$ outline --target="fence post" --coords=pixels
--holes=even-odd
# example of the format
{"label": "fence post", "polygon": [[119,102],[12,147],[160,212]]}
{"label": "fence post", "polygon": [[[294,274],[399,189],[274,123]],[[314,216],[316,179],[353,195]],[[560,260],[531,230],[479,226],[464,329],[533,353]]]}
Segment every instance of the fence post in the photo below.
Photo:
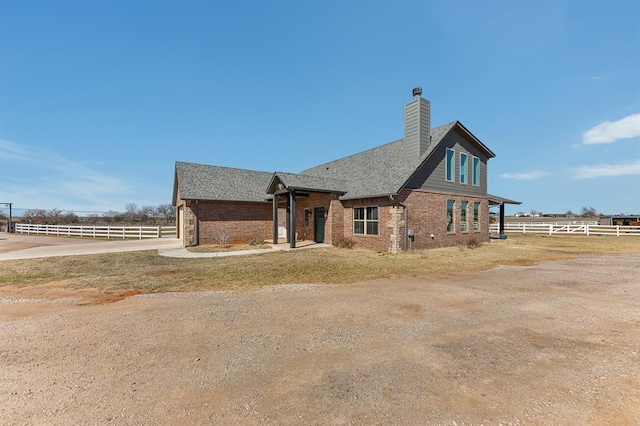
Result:
{"label": "fence post", "polygon": [[161,233],[161,228],[159,225],[157,228],[157,238],[161,238],[162,234]]}
{"label": "fence post", "polygon": [[618,236],[619,238],[620,234],[620,226],[618,225],[616,225],[616,236]]}
{"label": "fence post", "polygon": [[585,227],[585,233],[588,237],[589,235],[589,226],[591,226],[587,224]]}

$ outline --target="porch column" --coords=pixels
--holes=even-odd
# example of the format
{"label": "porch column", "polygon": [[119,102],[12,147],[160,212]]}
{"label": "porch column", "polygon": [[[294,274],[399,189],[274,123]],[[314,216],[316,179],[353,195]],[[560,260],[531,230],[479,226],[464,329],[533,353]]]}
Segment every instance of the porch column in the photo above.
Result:
{"label": "porch column", "polygon": [[273,223],[273,244],[277,244],[278,242],[278,196],[275,194],[273,194],[273,215],[272,219]]}
{"label": "porch column", "polygon": [[500,205],[499,216],[500,214],[499,221],[499,234],[501,237],[504,233],[504,220],[505,214],[504,203],[501,203]]}
{"label": "porch column", "polygon": [[289,233],[290,237],[289,240],[290,244],[290,248],[296,248],[296,231],[295,227],[296,219],[295,193],[296,191],[290,190],[289,193]]}

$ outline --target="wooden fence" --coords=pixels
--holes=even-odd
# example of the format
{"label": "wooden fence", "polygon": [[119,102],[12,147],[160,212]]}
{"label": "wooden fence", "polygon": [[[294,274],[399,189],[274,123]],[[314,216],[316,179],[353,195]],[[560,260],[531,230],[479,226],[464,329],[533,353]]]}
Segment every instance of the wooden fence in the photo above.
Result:
{"label": "wooden fence", "polygon": [[[640,236],[640,227],[634,226],[600,225],[584,223],[567,224],[557,223],[506,223],[504,233],[542,234],[548,235],[561,234],[565,235],[608,236]],[[490,232],[495,233],[499,233],[499,225],[494,223],[490,225]]]}
{"label": "wooden fence", "polygon": [[15,233],[34,235],[48,235],[91,238],[124,239],[142,239],[147,238],[176,237],[176,226],[92,226],[58,225],[45,225],[25,224],[19,223],[15,225]]}

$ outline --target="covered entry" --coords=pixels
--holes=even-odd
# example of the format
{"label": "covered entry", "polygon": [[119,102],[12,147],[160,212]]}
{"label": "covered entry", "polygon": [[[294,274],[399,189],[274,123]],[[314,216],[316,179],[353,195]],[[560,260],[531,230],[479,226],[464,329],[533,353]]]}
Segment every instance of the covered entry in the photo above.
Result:
{"label": "covered entry", "polygon": [[[327,224],[330,199],[329,195],[333,194],[337,196],[344,195],[347,191],[346,184],[343,180],[330,179],[304,175],[276,172],[273,176],[266,192],[272,196],[273,210],[273,240],[274,244],[278,242],[278,210],[286,204],[286,236],[291,248],[296,248],[296,240],[311,239],[316,242],[326,242],[325,233]],[[304,209],[298,209],[300,199],[304,200]],[[305,232],[301,235],[297,229],[299,225]]]}
{"label": "covered entry", "polygon": [[504,235],[504,220],[505,212],[504,208],[505,204],[519,205],[523,203],[520,202],[488,194],[489,206],[494,206],[499,205],[499,235]]}

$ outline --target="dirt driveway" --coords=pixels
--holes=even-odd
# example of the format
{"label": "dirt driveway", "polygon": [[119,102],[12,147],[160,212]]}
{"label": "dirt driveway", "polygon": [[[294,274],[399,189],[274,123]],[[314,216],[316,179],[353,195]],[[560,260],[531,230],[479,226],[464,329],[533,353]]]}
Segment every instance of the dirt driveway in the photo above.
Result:
{"label": "dirt driveway", "polygon": [[87,294],[61,290],[62,283],[27,289],[1,288],[0,298],[0,424],[530,424],[640,424],[640,255],[621,255],[548,263],[527,267],[505,267],[479,273],[396,281],[391,280],[345,285],[295,285],[274,287],[247,293],[207,292],[132,296],[113,303],[91,304]]}

